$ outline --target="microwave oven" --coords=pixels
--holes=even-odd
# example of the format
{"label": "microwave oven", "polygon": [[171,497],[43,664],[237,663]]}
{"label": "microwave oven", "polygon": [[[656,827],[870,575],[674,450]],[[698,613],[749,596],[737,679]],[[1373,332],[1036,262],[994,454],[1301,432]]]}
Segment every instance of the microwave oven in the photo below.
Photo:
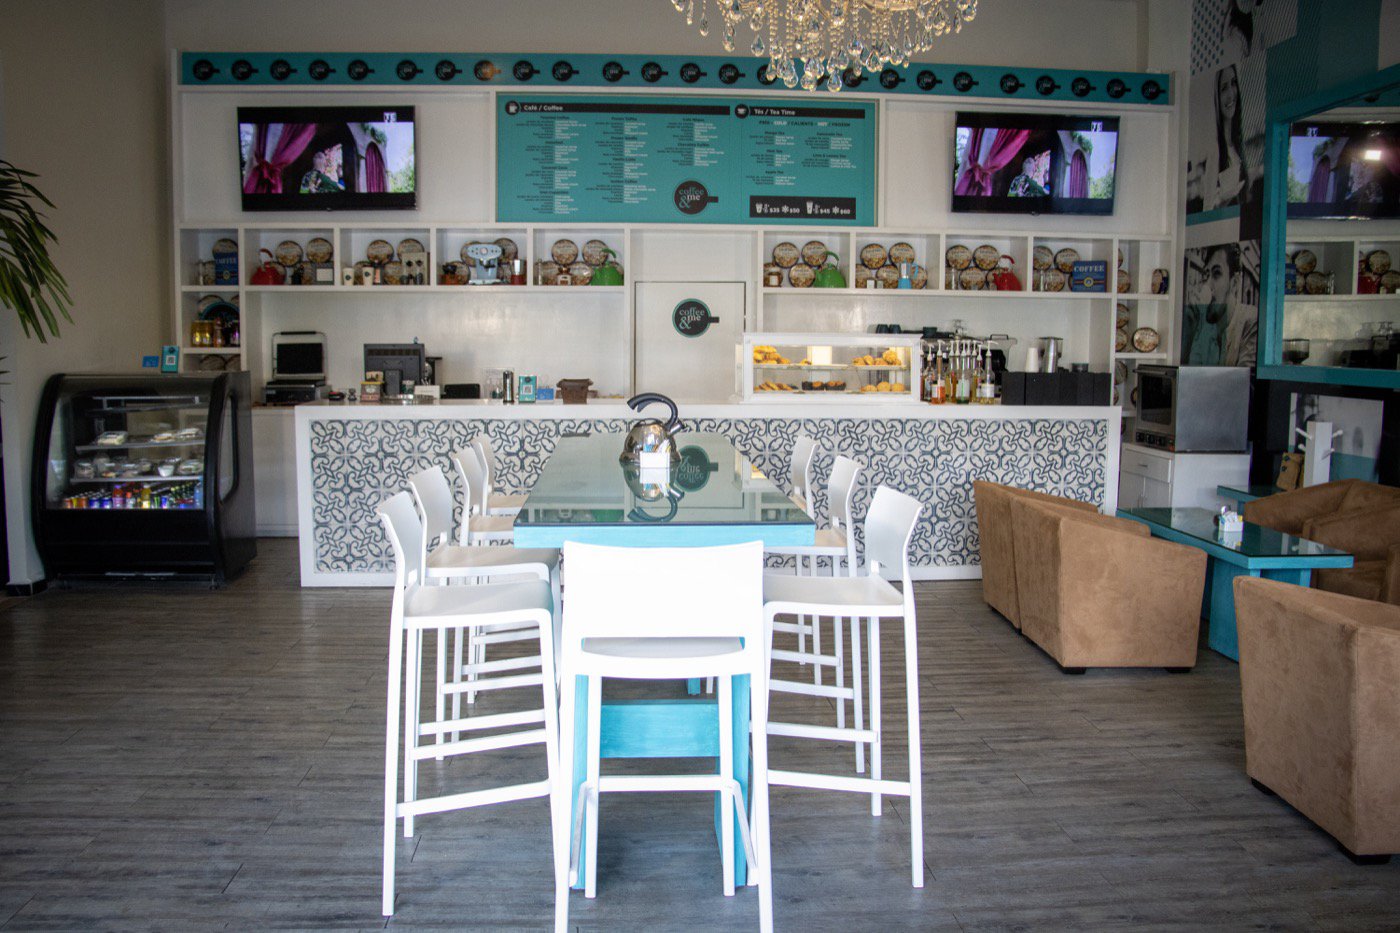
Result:
{"label": "microwave oven", "polygon": [[1138,365],[1137,370],[1138,400],[1133,439],[1139,444],[1179,452],[1243,452],[1247,449],[1250,390],[1250,368],[1244,367]]}

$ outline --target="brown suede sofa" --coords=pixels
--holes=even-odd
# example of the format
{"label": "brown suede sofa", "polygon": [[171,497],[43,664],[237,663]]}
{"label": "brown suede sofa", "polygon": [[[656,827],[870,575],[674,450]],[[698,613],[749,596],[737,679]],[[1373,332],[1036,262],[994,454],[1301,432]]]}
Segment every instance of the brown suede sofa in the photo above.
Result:
{"label": "brown suede sofa", "polygon": [[1400,605],[1400,489],[1357,480],[1343,480],[1276,494],[1244,504],[1245,520],[1353,553],[1356,562],[1350,569],[1322,569],[1314,572],[1314,586],[1322,590]]}
{"label": "brown suede sofa", "polygon": [[1152,538],[1144,524],[1100,515],[1094,505],[984,481],[974,482],[984,599],[1069,673],[1083,673],[1087,667],[1162,667],[1177,671],[1189,670],[1195,663],[1206,559],[1204,552]]}
{"label": "brown suede sofa", "polygon": [[984,600],[1019,630],[1021,626],[1015,571],[1016,564],[1011,503],[1013,499],[1018,498],[1082,510],[1090,514],[1098,514],[1097,508],[1091,504],[1038,492],[982,481],[974,481],[974,499],[979,532],[979,552]]}
{"label": "brown suede sofa", "polygon": [[1281,797],[1332,836],[1355,862],[1382,862],[1400,851],[1400,607],[1243,575],[1234,581],[1239,641],[1247,773],[1258,789]]}

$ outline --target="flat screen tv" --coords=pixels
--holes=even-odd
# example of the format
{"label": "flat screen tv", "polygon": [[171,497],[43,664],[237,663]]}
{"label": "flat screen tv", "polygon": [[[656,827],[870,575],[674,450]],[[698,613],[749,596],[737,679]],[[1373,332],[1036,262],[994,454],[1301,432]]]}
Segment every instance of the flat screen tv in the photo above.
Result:
{"label": "flat screen tv", "polygon": [[297,211],[413,209],[416,205],[415,112],[413,107],[275,107],[238,109],[238,135],[242,205],[244,211]]}
{"label": "flat screen tv", "polygon": [[1113,214],[1119,122],[1116,117],[999,113],[957,113],[952,204],[953,212],[1108,215]]}
{"label": "flat screen tv", "polygon": [[1305,123],[1293,125],[1290,132],[1288,176],[1288,216],[1323,218],[1391,218],[1400,216],[1400,123]]}

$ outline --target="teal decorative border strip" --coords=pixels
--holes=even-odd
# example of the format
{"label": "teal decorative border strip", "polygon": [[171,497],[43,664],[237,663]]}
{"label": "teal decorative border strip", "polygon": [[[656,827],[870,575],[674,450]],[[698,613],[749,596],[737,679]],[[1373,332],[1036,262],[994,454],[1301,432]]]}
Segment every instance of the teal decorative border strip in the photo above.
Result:
{"label": "teal decorative border strip", "polygon": [[[750,57],[446,52],[405,53],[259,52],[184,52],[181,56],[181,86],[464,86],[497,87],[740,90],[806,94],[810,93],[765,80],[764,60]],[[852,89],[860,93],[939,97],[1171,105],[1172,80],[1170,74],[1033,68],[1018,66],[973,66],[915,62],[905,69],[886,68],[878,74],[866,73]]]}
{"label": "teal decorative border strip", "polygon": [[1240,207],[1236,205],[1229,205],[1224,207],[1217,208],[1207,211],[1203,211],[1186,215],[1186,226],[1193,226],[1231,219],[1237,219],[1240,214]]}

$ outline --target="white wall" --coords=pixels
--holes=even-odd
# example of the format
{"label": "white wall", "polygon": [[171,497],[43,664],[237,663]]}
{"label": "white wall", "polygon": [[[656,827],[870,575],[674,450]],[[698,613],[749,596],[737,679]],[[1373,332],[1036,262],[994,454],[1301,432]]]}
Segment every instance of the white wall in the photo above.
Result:
{"label": "white wall", "polygon": [[135,370],[143,353],[156,353],[167,336],[170,252],[165,63],[162,8],[159,2],[87,0],[7,2],[0,14],[0,69],[4,84],[4,158],[40,174],[38,185],[56,206],[47,218],[59,241],[54,258],[71,286],[74,323],[61,325],[61,337],[44,344],[23,336],[13,311],[0,308],[0,367],[10,371],[0,386],[4,407],[5,479],[12,582],[31,582],[44,576],[29,534],[29,463],[37,399],[47,376],[60,371]]}
{"label": "white wall", "polygon": [[[303,24],[291,5],[270,0],[167,0],[169,43],[181,49],[230,50],[423,51],[646,52],[661,54],[723,54],[714,0],[710,0],[712,35],[703,39],[666,0],[612,0],[608,2],[525,0],[491,4],[458,0],[415,0],[410,4],[387,4],[380,0],[343,0],[313,8],[318,12]],[[1026,64],[1065,68],[1136,69],[1138,62],[1138,0],[985,0],[975,20],[958,35],[946,38],[923,60],[967,64]],[[745,55],[753,34],[739,33],[738,53]]]}

